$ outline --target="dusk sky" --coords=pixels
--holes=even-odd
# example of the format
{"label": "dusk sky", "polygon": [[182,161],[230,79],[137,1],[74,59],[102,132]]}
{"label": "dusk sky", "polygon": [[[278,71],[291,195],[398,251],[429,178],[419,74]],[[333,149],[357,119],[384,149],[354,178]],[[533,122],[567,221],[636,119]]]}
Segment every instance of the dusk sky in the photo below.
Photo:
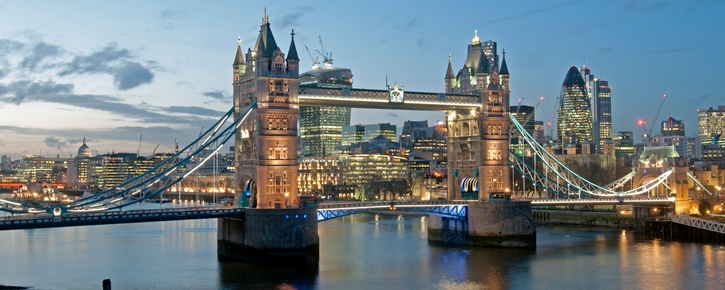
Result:
{"label": "dusk sky", "polygon": [[[640,137],[643,131],[636,121],[649,115],[648,125],[656,122],[654,132],[659,132],[659,123],[669,117],[685,120],[687,135],[697,135],[696,110],[725,104],[725,26],[722,19],[725,14],[725,1],[497,1],[323,1],[303,4],[297,1],[164,1],[0,1],[0,154],[10,154],[16,159],[25,154],[75,155],[85,134],[89,146],[97,152],[136,152],[142,134],[141,154],[148,155],[159,142],[158,152],[170,152],[177,137],[182,145],[188,143],[231,107],[232,67],[239,35],[245,51],[254,44],[265,7],[278,45],[287,53],[291,29],[295,29],[301,72],[310,69],[311,61],[303,47],[320,48],[318,36],[322,37],[325,49],[333,53],[334,65],[352,69],[355,88],[383,89],[386,79],[404,86],[407,91],[442,92],[449,53],[456,72],[461,68],[475,28],[481,39],[498,41],[499,54],[504,48],[511,77],[511,104],[524,97],[524,104],[534,106],[542,95],[545,99],[536,112],[536,120],[555,121],[555,101],[570,65],[582,66],[584,52],[593,76],[609,81],[612,88],[613,131],[632,131]],[[353,109],[352,123],[390,122],[401,126],[405,120],[442,120],[444,113]],[[665,93],[668,98],[657,121],[653,113]]]}

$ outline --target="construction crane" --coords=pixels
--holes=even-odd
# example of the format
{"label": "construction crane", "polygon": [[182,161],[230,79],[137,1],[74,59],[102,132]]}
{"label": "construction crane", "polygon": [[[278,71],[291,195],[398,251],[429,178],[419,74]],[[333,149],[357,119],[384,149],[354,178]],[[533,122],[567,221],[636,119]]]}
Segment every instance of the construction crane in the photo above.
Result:
{"label": "construction crane", "polygon": [[156,146],[152,152],[151,156],[153,157],[160,144],[160,141]]}
{"label": "construction crane", "polygon": [[524,99],[523,97],[519,99],[518,100],[518,104],[516,109],[515,114],[518,114],[520,110],[520,108]]}
{"label": "construction crane", "polygon": [[313,69],[317,69],[319,68],[319,64],[318,60],[319,56],[317,56],[313,57],[313,55],[309,50],[307,46],[305,44],[305,48],[308,54],[311,59],[312,63],[312,67]]}
{"label": "construction crane", "polygon": [[142,134],[140,134],[139,144],[137,152],[137,156],[140,156],[140,152],[142,140]]}
{"label": "construction crane", "polygon": [[[530,114],[527,118],[522,124],[522,126],[526,126],[524,125],[527,124],[534,115],[534,113],[536,110],[544,100],[544,97],[542,96],[539,101],[535,106],[533,110],[532,114]],[[518,112],[518,109],[517,110]]]}
{"label": "construction crane", "polygon": [[[666,100],[667,96],[666,93],[663,97],[656,110],[652,112],[644,119],[637,122],[641,125],[644,131],[643,140],[647,146],[651,146],[652,136],[652,131],[654,127],[657,122],[657,119]],[[652,114],[655,113],[654,117],[650,126],[646,128],[647,121]]]}
{"label": "construction crane", "polygon": [[317,36],[319,37],[319,43],[321,47],[322,52],[321,52],[316,49],[314,49],[316,53],[323,57],[323,64],[325,68],[331,68],[332,66],[333,59],[332,58],[332,53],[325,50],[321,36]]}
{"label": "construction crane", "polygon": [[558,102],[559,98],[558,95],[555,101],[555,109],[552,113],[552,115],[547,122],[547,124],[546,124],[549,128],[549,136],[553,142],[553,139],[554,141],[553,134],[552,119],[554,119],[558,110]]}

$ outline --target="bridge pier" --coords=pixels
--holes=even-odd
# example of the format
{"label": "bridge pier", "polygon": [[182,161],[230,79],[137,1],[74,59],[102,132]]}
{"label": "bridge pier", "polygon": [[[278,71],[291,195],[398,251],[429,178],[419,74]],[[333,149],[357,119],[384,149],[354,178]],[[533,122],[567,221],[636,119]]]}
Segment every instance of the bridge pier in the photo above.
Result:
{"label": "bridge pier", "polygon": [[247,208],[243,217],[239,218],[222,218],[218,219],[217,247],[218,255],[254,263],[283,265],[294,264],[317,264],[319,260],[319,247],[318,224],[316,217],[317,208],[283,209],[257,209]]}
{"label": "bridge pier", "polygon": [[439,244],[448,244],[485,247],[536,247],[536,228],[532,216],[531,202],[527,201],[515,202],[487,202],[476,201],[468,203],[467,220],[459,220],[440,216],[430,215],[428,223],[428,239],[430,243]]}

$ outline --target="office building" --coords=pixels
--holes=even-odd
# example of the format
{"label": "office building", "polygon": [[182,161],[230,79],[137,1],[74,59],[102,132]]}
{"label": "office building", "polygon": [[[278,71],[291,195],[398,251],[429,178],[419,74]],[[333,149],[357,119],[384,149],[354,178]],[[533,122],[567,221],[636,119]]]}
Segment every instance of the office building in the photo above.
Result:
{"label": "office building", "polygon": [[703,145],[718,145],[722,146],[725,142],[721,137],[725,131],[725,106],[719,106],[716,110],[711,107],[706,110],[698,110],[697,114],[698,118],[698,135],[701,139]]}
{"label": "office building", "polygon": [[581,69],[580,72],[587,86],[587,92],[589,97],[592,117],[592,141],[597,148],[598,153],[602,153],[602,147],[606,140],[611,140],[612,136],[612,122],[611,99],[611,88],[607,81],[594,77],[590,69],[584,65]]}
{"label": "office building", "polygon": [[592,134],[592,112],[588,94],[584,80],[576,66],[572,66],[569,70],[562,85],[558,115],[558,145],[582,143],[588,143],[593,141]]}
{"label": "office building", "polygon": [[[677,120],[671,117],[661,123],[661,136],[685,136],[685,126],[683,120]],[[682,156],[684,154],[679,154]]]}
{"label": "office building", "polygon": [[[341,145],[342,127],[350,125],[351,109],[346,107],[301,106],[300,107],[300,126],[301,154],[304,156],[320,156],[329,155],[336,145]],[[304,73],[300,74],[300,88],[311,88],[319,87],[326,88],[352,88],[352,74],[350,69],[334,67],[332,65],[332,59],[326,55],[322,66],[317,62],[313,63],[312,70]]]}

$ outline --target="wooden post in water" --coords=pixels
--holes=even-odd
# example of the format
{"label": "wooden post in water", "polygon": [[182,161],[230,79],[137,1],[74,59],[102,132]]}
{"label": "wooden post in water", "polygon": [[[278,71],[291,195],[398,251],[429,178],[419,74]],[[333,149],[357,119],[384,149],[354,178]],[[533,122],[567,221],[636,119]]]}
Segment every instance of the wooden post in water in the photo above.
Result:
{"label": "wooden post in water", "polygon": [[111,290],[111,280],[109,279],[104,279],[102,283],[103,290]]}

